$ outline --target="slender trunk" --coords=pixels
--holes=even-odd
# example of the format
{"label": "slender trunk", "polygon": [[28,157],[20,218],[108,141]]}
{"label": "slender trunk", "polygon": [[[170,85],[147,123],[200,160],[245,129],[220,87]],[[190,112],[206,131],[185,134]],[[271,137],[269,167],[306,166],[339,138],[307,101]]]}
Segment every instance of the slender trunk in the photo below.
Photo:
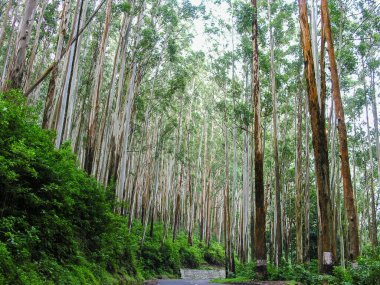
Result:
{"label": "slender trunk", "polygon": [[[377,231],[376,210],[374,190],[374,171],[373,158],[371,138],[370,131],[368,111],[368,103],[366,94],[367,92],[365,77],[364,75],[363,77],[363,84],[365,96],[365,105],[366,117],[367,135],[367,139],[369,155],[370,173],[370,188],[369,186],[370,191],[371,201],[370,205],[371,209],[371,222],[370,226],[371,230],[371,241],[373,246],[376,246],[378,241],[377,240]],[[362,60],[363,70],[363,76],[364,74],[364,64]]]}
{"label": "slender trunk", "polygon": [[280,265],[282,256],[282,239],[281,206],[281,201],[280,174],[280,170],[278,152],[278,141],[277,136],[278,132],[277,127],[277,107],[276,88],[275,77],[274,54],[274,41],[272,32],[272,28],[270,23],[271,19],[271,0],[268,0],[268,13],[269,23],[270,45],[270,72],[271,82],[272,104],[273,108],[272,112],[273,128],[273,153],[275,164],[275,223],[275,263],[277,267]]}
{"label": "slender trunk", "polygon": [[208,174],[207,159],[207,148],[208,144],[207,140],[208,130],[208,120],[206,116],[205,118],[204,133],[204,144],[203,167],[204,165],[203,172],[203,177],[202,198],[200,227],[199,232],[200,230],[200,241],[204,241],[203,240],[205,236],[205,226],[206,222],[205,221],[205,217],[207,213],[206,204],[206,199],[207,185],[206,183]]}
{"label": "slender trunk", "polygon": [[310,204],[309,181],[309,118],[307,113],[308,107],[308,99],[306,96],[305,105],[305,168],[304,201],[305,208],[304,209],[305,225],[305,229],[304,252],[304,261],[309,262],[310,260]]}
{"label": "slender trunk", "polygon": [[258,45],[258,23],[257,0],[252,0],[253,13],[252,28],[252,44],[253,50],[252,73],[252,93],[254,108],[254,133],[255,157],[254,161],[255,167],[255,216],[254,243],[256,262],[256,266],[257,274],[261,277],[266,277],[266,255],[265,232],[265,220],[264,197],[263,163],[264,156],[263,152],[262,139],[261,116],[261,109],[259,87],[259,68]]}
{"label": "slender trunk", "polygon": [[[57,134],[55,146],[58,148],[62,143],[64,138],[64,134],[66,126],[67,113],[69,104],[69,96],[73,77],[74,61],[75,60],[78,48],[78,39],[76,39],[74,44],[70,47],[70,51],[67,58],[67,62],[63,79],[62,84],[63,82],[61,97],[60,95],[57,109],[58,115],[57,128],[56,126]],[[72,27],[72,32],[69,39],[75,38],[80,28],[80,23],[82,18],[84,2],[85,0],[78,0],[76,10]]]}
{"label": "slender trunk", "polygon": [[206,242],[207,248],[210,244],[211,236],[211,207],[210,194],[213,180],[212,179],[211,166],[209,169],[207,193],[206,194],[206,225],[205,229],[206,235]]}
{"label": "slender trunk", "polygon": [[29,57],[28,63],[28,67],[25,74],[25,79],[24,92],[27,90],[30,84],[30,80],[31,74],[32,76],[34,62],[39,44],[39,37],[41,29],[42,22],[44,21],[44,15],[45,9],[48,3],[47,1],[44,1],[41,7],[41,9],[39,17],[37,24],[34,40],[33,47]]}
{"label": "slender trunk", "polygon": [[[242,201],[241,214],[241,218],[240,237],[241,235],[240,242],[240,257],[242,262],[244,263],[248,261],[248,254],[249,228],[248,223],[249,225],[249,197],[250,181],[249,152],[249,134],[248,130],[249,126],[245,124],[244,137],[244,141],[243,164],[243,174],[242,172],[243,180]],[[244,99],[247,106],[249,103],[249,96],[248,92],[244,92]],[[246,76],[246,91],[248,91],[248,69],[247,67]],[[243,114],[241,119],[244,119]]]}
{"label": "slender trunk", "polygon": [[[233,123],[233,174],[232,189],[231,198],[228,203],[232,203],[232,207],[230,215],[230,229],[229,229],[231,237],[230,238],[231,254],[233,257],[233,246],[235,243],[235,232],[236,222],[237,202],[237,198],[236,200],[237,194],[237,128],[235,123]],[[235,83],[235,53],[234,30],[234,2],[232,1],[230,2],[231,14],[231,33],[232,55],[232,87]],[[236,105],[236,100],[234,92],[231,92],[233,103],[234,109]],[[232,256],[232,258],[232,264],[234,261]],[[232,271],[234,272],[234,268]],[[233,86],[232,89],[233,91]],[[232,222],[231,220],[232,217]],[[232,266],[233,268],[233,263]]]}
{"label": "slender trunk", "polygon": [[[224,142],[225,152],[225,183],[223,195],[223,200],[224,204],[223,211],[223,219],[224,223],[223,225],[224,233],[225,255],[225,260],[226,278],[230,277],[230,275],[234,273],[233,266],[232,248],[231,246],[232,242],[231,223],[230,195],[229,158],[229,154],[228,131],[228,126],[227,109],[225,109],[224,120],[225,144]],[[225,104],[226,100],[227,93],[225,93]]]}
{"label": "slender trunk", "polygon": [[[107,128],[105,127],[111,124],[115,125],[117,124],[111,120],[114,120],[116,111],[112,114],[111,112],[114,101],[114,97],[116,90],[116,86],[118,73],[119,69],[118,66],[120,61],[123,62],[126,54],[122,54],[122,49],[126,43],[128,38],[129,32],[128,28],[133,17],[125,14],[123,20],[117,47],[114,58],[113,64],[112,75],[110,85],[110,89],[107,95],[107,98],[102,116],[99,133],[100,134],[97,139],[98,146],[96,150],[99,150],[100,153],[94,156],[98,158],[100,155],[99,162],[94,165],[97,167],[97,176],[99,180],[103,183],[107,184],[109,171],[107,171],[109,163],[109,158],[113,150],[109,146],[110,142],[113,135],[113,128]],[[115,110],[119,110],[119,108],[116,104]],[[134,2],[131,3],[134,5]]]}
{"label": "slender trunk", "polygon": [[376,147],[376,154],[378,163],[377,167],[378,173],[378,182],[380,185],[380,152],[379,131],[379,123],[378,119],[377,106],[376,97],[377,97],[376,93],[375,74],[375,70],[371,70],[371,92],[372,110],[375,135]]}
{"label": "slender trunk", "polygon": [[339,238],[340,252],[340,265],[344,267],[345,265],[345,260],[344,247],[343,222],[341,212],[342,212],[341,205],[341,198],[340,181],[340,177],[338,176],[339,172],[339,167],[337,167],[336,176],[337,176],[336,181],[336,191],[337,193],[336,206],[338,213],[337,222],[338,220],[337,226],[337,230]]}
{"label": "slender trunk", "polygon": [[322,19],[328,48],[328,52],[330,64],[332,83],[332,95],[334,100],[339,140],[340,144],[341,167],[344,195],[344,204],[349,227],[349,236],[350,240],[349,255],[349,259],[355,261],[359,254],[359,244],[358,225],[356,207],[353,193],[349,161],[347,138],[347,134],[344,115],[343,104],[341,99],[338,72],[335,57],[329,14],[327,4],[327,0],[322,0],[321,3]]}
{"label": "slender trunk", "polygon": [[[8,24],[8,20],[11,8],[12,8],[13,2],[14,1],[8,1],[8,4],[6,8],[2,17],[2,25],[0,29],[0,46],[2,46],[4,38],[5,38],[6,31]],[[13,29],[12,30],[13,32]]]}
{"label": "slender trunk", "polygon": [[296,205],[295,209],[296,213],[296,262],[300,265],[303,261],[303,242],[302,235],[303,237],[302,224],[302,111],[303,113],[302,104],[302,97],[303,95],[301,90],[299,90],[298,98],[298,102],[297,107],[298,105],[297,120],[297,140],[296,171],[296,177],[295,181],[296,187]]}
{"label": "slender trunk", "polygon": [[[47,95],[45,101],[45,105],[42,124],[42,127],[46,129],[48,128],[52,128],[51,122],[53,110],[54,97],[56,89],[56,83],[58,76],[58,65],[52,70],[52,74],[50,78]],[[63,4],[59,29],[59,33],[56,51],[55,57],[55,61],[59,61],[58,60],[61,56],[63,48],[64,38],[66,34],[68,22],[68,14],[70,6],[70,0],[65,0]]]}
{"label": "slender trunk", "polygon": [[9,83],[6,89],[13,89],[22,88],[23,81],[24,77],[26,60],[26,56],[30,38],[32,28],[34,21],[33,16],[39,0],[26,0],[25,5],[24,11],[21,22],[19,28],[17,38],[15,45],[15,56],[10,67],[9,74]]}
{"label": "slender trunk", "polygon": [[[371,91],[372,111],[374,123],[374,126],[376,146],[377,165],[378,175],[378,182],[380,185],[380,153],[379,132],[379,126],[377,110],[376,96],[376,92],[375,87],[376,89],[375,80],[375,71],[371,69]],[[376,218],[373,221],[374,234],[373,241],[374,246],[378,246],[377,229],[377,223]],[[372,198],[373,200],[372,204],[374,204],[374,193],[371,193]],[[376,210],[375,213],[372,213],[373,217],[377,217],[376,216]],[[375,208],[375,205],[372,205],[373,208]]]}
{"label": "slender trunk", "polygon": [[6,84],[6,82],[7,68],[12,56],[11,54],[12,48],[11,48],[14,43],[14,42],[18,39],[13,37],[15,31],[15,27],[18,17],[18,12],[17,8],[13,17],[13,21],[11,30],[8,41],[8,45],[6,54],[5,58],[3,62],[3,69],[0,84],[0,90],[2,90],[5,88]]}
{"label": "slender trunk", "polygon": [[[179,229],[179,220],[181,196],[182,182],[182,175],[183,167],[182,169],[182,164],[179,160],[178,164],[177,177],[177,181],[174,182],[174,195],[176,195],[177,199],[175,200],[173,224],[173,242],[176,238],[178,229]],[[182,120],[184,104],[184,99],[182,96],[180,99],[180,111],[178,121],[178,125],[179,125],[177,133],[174,154],[175,157],[182,148]],[[177,162],[177,158],[175,158],[176,162]]]}
{"label": "slender trunk", "polygon": [[318,63],[319,63],[318,49],[318,45],[317,14],[317,0],[311,0],[311,14],[310,12],[311,20],[311,24],[310,22],[311,30],[311,44],[313,57],[313,61],[315,74],[316,84],[318,99],[318,103],[320,107],[322,106],[321,97],[321,76]]}
{"label": "slender trunk", "polygon": [[[127,99],[126,108],[122,121],[124,123],[122,128],[124,132],[123,143],[121,153],[121,161],[118,167],[118,177],[116,187],[116,198],[120,199],[125,188],[126,176],[126,163],[128,155],[129,140],[131,125],[131,119],[132,111],[134,104],[136,85],[138,77],[137,74],[138,64],[137,59],[135,54],[135,58],[133,59],[131,75],[129,81],[127,93]],[[138,18],[138,33],[141,28],[144,11],[141,11]],[[135,45],[137,46],[140,40],[140,35],[137,35],[136,41]]]}
{"label": "slender trunk", "polygon": [[[71,72],[66,80],[69,80],[67,92],[68,92],[67,97],[68,97],[64,123],[63,128],[62,142],[71,138],[72,133],[73,121],[74,110],[78,95],[78,89],[81,73],[79,69],[79,59],[85,54],[81,50],[83,34],[79,35],[80,31],[84,27],[86,18],[86,14],[89,0],[82,0],[83,2],[79,19],[79,29],[76,33],[78,36],[76,43],[75,53],[74,54]],[[93,73],[94,61],[92,61],[90,66],[89,73],[91,74]],[[99,42],[99,38],[95,38],[96,45],[95,50],[97,47]],[[90,85],[88,82],[88,88]]]}
{"label": "slender trunk", "polygon": [[95,70],[95,81],[93,87],[91,98],[91,108],[87,132],[87,141],[86,152],[85,165],[84,169],[90,174],[92,173],[93,167],[95,149],[96,137],[97,126],[99,107],[99,99],[102,85],[102,81],[104,65],[105,49],[107,45],[108,35],[110,23],[111,14],[112,10],[112,0],[108,0],[106,10],[105,20],[103,33],[97,59]]}

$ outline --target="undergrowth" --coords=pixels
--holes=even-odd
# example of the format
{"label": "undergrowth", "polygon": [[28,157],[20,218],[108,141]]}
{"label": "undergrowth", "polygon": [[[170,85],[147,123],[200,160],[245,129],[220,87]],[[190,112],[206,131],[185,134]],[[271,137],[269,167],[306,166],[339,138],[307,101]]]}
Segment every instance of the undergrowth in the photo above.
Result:
{"label": "undergrowth", "polygon": [[223,265],[223,247],[213,242],[209,248],[195,239],[193,247],[188,247],[186,235],[181,234],[175,242],[163,238],[163,225],[156,224],[152,235],[148,235],[143,246],[141,246],[142,226],[137,221],[130,232],[127,218],[114,214],[113,186],[106,189],[80,169],[68,142],[58,150],[53,145],[54,133],[41,129],[37,123],[37,113],[27,106],[24,96],[14,90],[0,96],[0,284],[136,284],[147,278],[167,276],[171,277],[178,276],[180,267],[196,268],[207,262],[213,265]]}
{"label": "undergrowth", "polygon": [[[300,265],[286,263],[283,259],[282,265],[278,268],[272,264],[268,264],[267,269],[267,280],[271,280],[294,281],[300,284],[310,285],[317,284],[346,285],[380,285],[380,247],[375,248],[368,246],[363,249],[362,255],[358,258],[357,265],[353,267],[351,263],[349,263],[344,266],[335,266],[332,275],[321,275],[318,271],[318,264],[317,260],[313,260],[309,263]],[[240,283],[252,280],[256,280],[254,264],[253,263],[241,264],[236,260],[237,265],[235,278],[212,280],[218,283]]]}

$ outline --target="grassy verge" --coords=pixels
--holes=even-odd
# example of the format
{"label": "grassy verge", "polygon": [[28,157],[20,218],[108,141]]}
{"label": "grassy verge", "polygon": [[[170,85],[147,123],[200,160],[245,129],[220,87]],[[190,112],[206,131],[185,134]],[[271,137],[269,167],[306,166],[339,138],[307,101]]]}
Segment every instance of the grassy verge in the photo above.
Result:
{"label": "grassy verge", "polygon": [[237,277],[235,278],[224,278],[220,279],[220,278],[213,279],[209,282],[213,283],[228,284],[244,283],[247,283],[253,280],[250,279],[245,277]]}

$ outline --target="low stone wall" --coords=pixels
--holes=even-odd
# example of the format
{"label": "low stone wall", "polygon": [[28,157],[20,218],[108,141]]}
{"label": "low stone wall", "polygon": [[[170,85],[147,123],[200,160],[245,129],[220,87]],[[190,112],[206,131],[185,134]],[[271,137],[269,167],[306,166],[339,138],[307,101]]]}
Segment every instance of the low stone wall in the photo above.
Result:
{"label": "low stone wall", "polygon": [[208,280],[216,278],[225,278],[225,270],[205,270],[185,269],[181,269],[181,277],[182,279],[193,280]]}

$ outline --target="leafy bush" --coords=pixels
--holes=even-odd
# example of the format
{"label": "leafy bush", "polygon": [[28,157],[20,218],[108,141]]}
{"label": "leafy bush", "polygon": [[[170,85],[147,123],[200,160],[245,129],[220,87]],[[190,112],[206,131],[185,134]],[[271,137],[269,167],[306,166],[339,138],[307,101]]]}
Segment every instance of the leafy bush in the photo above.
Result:
{"label": "leafy bush", "polygon": [[181,257],[181,265],[186,268],[198,268],[200,265],[202,261],[202,258],[200,250],[194,247],[181,247],[179,251],[179,253]]}
{"label": "leafy bush", "polygon": [[239,277],[244,277],[250,280],[252,280],[256,278],[255,270],[255,266],[253,262],[243,263],[236,262],[236,276]]}
{"label": "leafy bush", "polygon": [[372,248],[373,247],[368,247],[363,249],[363,254],[358,260],[358,266],[355,268],[350,268],[349,272],[352,276],[353,284],[364,285],[376,285],[380,284],[380,247]]}
{"label": "leafy bush", "polygon": [[[63,284],[96,284],[99,278],[107,278],[111,282],[112,278],[105,277],[108,273],[98,267],[108,265],[112,260],[114,264],[110,273],[127,272],[134,278],[139,276],[132,257],[134,251],[130,249],[124,220],[115,216],[112,212],[112,207],[103,188],[92,178],[78,168],[76,158],[72,152],[68,143],[58,150],[53,146],[54,133],[42,129],[36,124],[37,117],[34,111],[26,105],[26,101],[23,95],[16,91],[0,94],[0,202],[3,206],[0,213],[0,284],[49,284],[49,282]],[[100,272],[98,277],[94,272]]]}
{"label": "leafy bush", "polygon": [[219,244],[215,242],[211,242],[209,247],[205,247],[204,254],[204,260],[208,263],[212,265],[220,266],[224,265],[224,251],[223,247]]}
{"label": "leafy bush", "polygon": [[180,273],[180,254],[178,248],[178,246],[171,239],[167,239],[162,245],[161,248],[161,252],[163,259],[161,266],[163,269],[163,271],[168,272],[172,275],[178,276]]}
{"label": "leafy bush", "polygon": [[341,266],[336,266],[335,268],[334,266],[333,274],[335,278],[335,283],[344,285],[348,284],[352,284],[353,280],[352,281],[352,277],[347,269]]}

